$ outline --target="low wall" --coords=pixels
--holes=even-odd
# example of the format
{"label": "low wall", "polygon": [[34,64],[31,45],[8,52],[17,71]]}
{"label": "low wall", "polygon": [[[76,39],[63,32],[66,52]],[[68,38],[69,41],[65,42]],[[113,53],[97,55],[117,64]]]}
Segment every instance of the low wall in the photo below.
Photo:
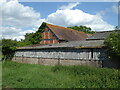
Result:
{"label": "low wall", "polygon": [[35,64],[50,65],[59,65],[57,64],[64,65],[85,65],[98,67],[102,67],[102,61],[98,60],[79,60],[65,59],[51,59],[45,58],[47,59],[43,58],[37,58],[23,57],[14,57],[12,60],[16,62],[25,63]]}
{"label": "low wall", "polygon": [[64,65],[86,65],[98,67],[102,67],[115,68],[120,68],[120,66],[119,61],[108,60],[107,55],[107,50],[103,48],[97,48],[89,49],[91,48],[88,48],[84,49],[28,49],[30,50],[22,49],[24,50],[20,49],[16,50],[15,55],[14,53],[14,58],[12,60],[16,62],[25,63],[35,64],[50,65],[55,65],[59,64]]}
{"label": "low wall", "polygon": [[18,57],[22,57],[37,58],[46,58],[59,59],[57,58],[62,59],[70,59],[74,60],[72,59],[79,60],[92,60],[90,59],[95,60],[107,60],[107,54],[106,49],[101,48],[97,48],[91,49],[88,48],[84,49],[45,49],[41,50],[37,49],[29,50],[18,50],[16,51],[14,56]]}

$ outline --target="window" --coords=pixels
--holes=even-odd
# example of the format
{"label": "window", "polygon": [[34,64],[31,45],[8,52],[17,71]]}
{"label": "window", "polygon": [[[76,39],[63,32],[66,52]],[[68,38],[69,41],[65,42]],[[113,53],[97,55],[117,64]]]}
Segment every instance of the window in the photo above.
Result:
{"label": "window", "polygon": [[93,49],[91,49],[91,58],[93,58]]}

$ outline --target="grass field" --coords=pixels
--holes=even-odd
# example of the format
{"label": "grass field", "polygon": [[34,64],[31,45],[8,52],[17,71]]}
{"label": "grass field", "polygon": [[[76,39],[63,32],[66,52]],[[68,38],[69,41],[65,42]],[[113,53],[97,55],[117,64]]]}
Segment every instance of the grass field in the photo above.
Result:
{"label": "grass field", "polygon": [[3,65],[2,70],[3,68],[2,79],[3,77],[2,86],[4,88],[118,88],[119,86],[118,82],[120,81],[118,75],[118,70],[114,69],[100,68],[91,67],[83,66],[48,66],[29,64],[25,64],[17,63],[10,61],[6,61]]}

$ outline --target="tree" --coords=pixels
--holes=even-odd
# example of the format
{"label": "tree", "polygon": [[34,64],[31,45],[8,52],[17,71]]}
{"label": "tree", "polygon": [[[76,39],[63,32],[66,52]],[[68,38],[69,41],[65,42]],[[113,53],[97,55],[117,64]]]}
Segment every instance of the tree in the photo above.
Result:
{"label": "tree", "polygon": [[26,33],[25,35],[25,39],[23,41],[24,44],[28,45],[32,44],[33,37],[34,33]]}
{"label": "tree", "polygon": [[116,31],[112,33],[105,39],[105,43],[106,45],[109,49],[109,54],[110,58],[111,58],[114,59],[112,58],[116,59],[114,58],[119,59],[120,57],[120,32],[118,31]]}
{"label": "tree", "polygon": [[13,55],[15,50],[16,50],[17,43],[18,42],[10,39],[2,39],[2,54],[5,56],[12,57],[12,55]]}
{"label": "tree", "polygon": [[42,24],[35,33],[26,33],[24,43],[25,41],[28,45],[33,44],[39,44],[42,39],[42,35],[41,35],[43,31],[44,33],[44,31],[46,24],[44,21]]}
{"label": "tree", "polygon": [[73,29],[78,31],[82,31],[86,33],[92,34],[96,32],[93,31],[92,32],[90,27],[82,26],[72,26],[74,27],[69,27],[67,28]]}
{"label": "tree", "polygon": [[36,44],[40,43],[40,42],[42,39],[41,33],[37,32],[35,33],[34,33],[31,39],[30,39],[32,44]]}

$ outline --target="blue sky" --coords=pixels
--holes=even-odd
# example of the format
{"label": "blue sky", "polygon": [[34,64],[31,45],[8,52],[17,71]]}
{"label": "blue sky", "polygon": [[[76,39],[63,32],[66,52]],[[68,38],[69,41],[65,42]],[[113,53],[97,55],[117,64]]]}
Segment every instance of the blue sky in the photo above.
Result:
{"label": "blue sky", "polygon": [[[116,2],[80,2],[80,4],[72,9],[79,9],[87,13],[89,13],[95,15],[95,14],[100,12],[102,11],[106,11],[104,10],[108,9],[108,12],[107,10],[104,16],[103,14],[103,20],[107,21],[108,23],[116,26],[118,25],[118,16],[115,12],[111,11],[113,5],[114,6],[118,6],[118,3]],[[68,2],[23,2],[20,4],[26,5],[24,6],[29,6],[35,9],[36,11],[41,13],[41,18],[47,18],[48,15],[54,12],[58,9],[63,5],[68,5]]]}
{"label": "blue sky", "polygon": [[24,35],[27,33],[29,33],[37,31],[42,22],[46,22],[52,24],[61,26],[65,27],[74,26],[79,26],[81,25],[89,27],[94,31],[105,31],[114,30],[114,27],[118,25],[118,3],[116,2],[20,2],[17,0],[13,0],[5,1],[7,0],[2,0],[2,1],[0,4],[0,12],[2,16],[2,19],[0,16],[0,20],[2,20],[2,27],[0,27],[2,31],[0,31],[4,34],[2,36],[3,38],[18,39],[16,40],[24,39]]}

